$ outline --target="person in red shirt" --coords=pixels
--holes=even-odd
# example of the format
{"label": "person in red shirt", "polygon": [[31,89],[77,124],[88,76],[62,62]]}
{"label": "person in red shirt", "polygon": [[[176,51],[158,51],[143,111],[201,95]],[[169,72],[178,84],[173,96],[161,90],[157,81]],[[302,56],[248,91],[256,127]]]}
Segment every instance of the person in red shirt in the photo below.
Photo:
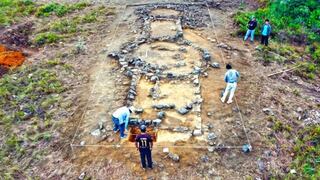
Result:
{"label": "person in red shirt", "polygon": [[137,149],[140,153],[141,162],[142,166],[145,169],[147,167],[146,162],[146,158],[147,160],[148,168],[152,169],[152,160],[151,153],[153,145],[153,143],[152,139],[150,135],[146,133],[146,127],[145,125],[141,125],[140,130],[141,130],[141,134],[139,134],[136,138],[136,142],[135,144]]}

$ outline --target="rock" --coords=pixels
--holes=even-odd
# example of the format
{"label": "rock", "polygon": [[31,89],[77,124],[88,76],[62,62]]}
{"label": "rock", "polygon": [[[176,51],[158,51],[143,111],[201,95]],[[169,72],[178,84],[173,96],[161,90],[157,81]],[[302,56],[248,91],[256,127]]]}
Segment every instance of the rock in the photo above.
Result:
{"label": "rock", "polygon": [[191,110],[193,107],[193,103],[189,103],[191,104],[187,104],[185,107],[186,109]]}
{"label": "rock", "polygon": [[184,115],[188,113],[190,111],[184,107],[183,107],[179,109],[178,108],[177,112],[182,115]]}
{"label": "rock", "polygon": [[175,107],[175,105],[173,104],[156,104],[158,105],[153,105],[152,108],[158,109],[162,110],[160,109],[174,109]]}
{"label": "rock", "polygon": [[199,85],[199,79],[197,78],[193,80],[193,84],[195,85]]}
{"label": "rock", "polygon": [[138,126],[139,124],[139,119],[134,118],[130,118],[129,121],[128,125],[134,126]]}
{"label": "rock", "polygon": [[213,113],[209,112],[207,114],[208,117],[212,116],[212,114]]}
{"label": "rock", "polygon": [[166,115],[166,113],[162,111],[161,111],[157,113],[157,117],[160,119],[164,119]]}
{"label": "rock", "polygon": [[202,156],[201,157],[201,161],[205,163],[209,162],[209,157],[205,155],[204,155]]}
{"label": "rock", "polygon": [[97,137],[101,135],[101,133],[100,129],[97,129],[93,131],[92,130],[91,135],[92,135]]}
{"label": "rock", "polygon": [[304,124],[309,125],[313,125],[320,124],[320,111],[319,111],[315,109],[314,109],[310,111],[305,115],[303,122],[304,120]]}
{"label": "rock", "polygon": [[193,74],[200,74],[201,72],[201,68],[196,66],[195,66],[193,70]]}
{"label": "rock", "polygon": [[201,136],[202,134],[202,133],[201,129],[197,129],[193,130],[193,131],[192,135],[195,136]]}
{"label": "rock", "polygon": [[117,60],[121,59],[120,58],[120,55],[118,53],[114,52],[110,53],[109,52],[108,57],[109,57],[113,58]]}
{"label": "rock", "polygon": [[80,144],[82,146],[86,145],[85,144],[85,141],[81,141]]}
{"label": "rock", "polygon": [[186,66],[186,62],[184,61],[180,61],[176,63],[175,66],[175,67],[179,68],[180,67]]}
{"label": "rock", "polygon": [[206,61],[210,61],[211,60],[211,56],[209,52],[205,50],[203,53],[203,59]]}
{"label": "rock", "polygon": [[169,153],[169,148],[163,148],[163,152],[165,153]]}
{"label": "rock", "polygon": [[86,176],[86,172],[83,172],[79,175],[78,180],[84,180]]}
{"label": "rock", "polygon": [[220,64],[216,62],[214,62],[209,65],[213,68],[220,68]]}
{"label": "rock", "polygon": [[208,140],[212,140],[218,137],[213,133],[209,133],[207,138]]}
{"label": "rock", "polygon": [[168,155],[168,157],[172,159],[173,161],[178,162],[179,162],[180,158],[178,155],[170,152]]}
{"label": "rock", "polygon": [[104,128],[104,126],[103,122],[99,122],[98,124],[98,128],[101,130],[105,129]]}
{"label": "rock", "polygon": [[260,159],[258,159],[258,163],[257,161],[259,171],[262,172],[266,169],[265,168],[264,162]]}
{"label": "rock", "polygon": [[209,170],[208,173],[210,176],[214,175],[215,174],[213,170]]}
{"label": "rock", "polygon": [[297,173],[295,169],[291,169],[290,172],[292,174],[296,174]]}
{"label": "rock", "polygon": [[187,52],[187,49],[184,47],[180,47],[179,50],[181,52]]}
{"label": "rock", "polygon": [[214,126],[210,123],[207,124],[208,129],[213,129]]}
{"label": "rock", "polygon": [[152,121],[152,124],[155,126],[159,126],[161,124],[162,120],[160,119],[156,119]]}
{"label": "rock", "polygon": [[151,82],[156,83],[158,80],[159,82],[159,77],[157,76],[152,76],[150,79]]}
{"label": "rock", "polygon": [[304,110],[300,107],[298,107],[296,111],[299,113],[302,113],[303,111]]}
{"label": "rock", "polygon": [[135,113],[138,114],[139,114],[143,113],[144,109],[142,108],[135,108]]}
{"label": "rock", "polygon": [[172,130],[175,132],[185,132],[189,130],[188,127],[177,127]]}
{"label": "rock", "polygon": [[208,151],[210,152],[214,152],[215,148],[213,147],[208,147]]}
{"label": "rock", "polygon": [[274,111],[273,113],[272,109],[268,108],[263,108],[262,111],[267,115],[275,116],[274,115]]}

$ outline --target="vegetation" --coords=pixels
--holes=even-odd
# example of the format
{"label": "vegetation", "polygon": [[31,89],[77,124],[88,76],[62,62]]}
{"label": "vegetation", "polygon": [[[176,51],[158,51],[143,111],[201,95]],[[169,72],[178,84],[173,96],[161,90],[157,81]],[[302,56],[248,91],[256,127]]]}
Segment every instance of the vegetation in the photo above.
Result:
{"label": "vegetation", "polygon": [[34,2],[33,4],[32,0],[0,0],[0,26],[7,26],[15,22],[16,22],[19,17],[27,16],[31,14],[35,11],[36,8]]}
{"label": "vegetation", "polygon": [[40,45],[54,43],[61,39],[61,36],[56,34],[57,33],[48,32],[46,33],[41,33],[37,35],[36,36],[34,40],[34,42],[36,45]]}
{"label": "vegetation", "polygon": [[54,43],[62,39],[63,39],[64,35],[69,34],[76,33],[81,31],[83,30],[79,28],[79,25],[96,22],[97,21],[99,21],[99,17],[103,15],[109,15],[114,14],[114,13],[113,9],[107,8],[103,6],[102,6],[87,13],[83,15],[77,16],[70,18],[66,18],[58,19],[58,20],[51,23],[47,27],[42,30],[42,33],[37,34],[34,39],[34,43],[39,46],[46,44]]}
{"label": "vegetation", "polygon": [[71,4],[73,3],[67,4],[51,3],[39,6],[34,2],[31,0],[0,0],[0,26],[8,26],[18,21],[20,17],[24,17],[35,14],[38,17],[46,17],[51,15],[55,15],[59,17],[61,17],[68,13],[74,12],[74,11],[83,9],[89,5],[88,3],[82,2]]}
{"label": "vegetation", "polygon": [[319,125],[317,126],[309,127],[305,129],[298,134],[300,134],[297,142],[294,148],[295,156],[292,167],[293,168],[297,171],[299,176],[304,177],[304,179],[320,179],[320,170],[319,172],[320,166],[320,127]]}
{"label": "vegetation", "polygon": [[21,67],[15,72],[10,73],[4,76],[0,80],[0,112],[1,142],[2,145],[0,151],[0,174],[4,175],[7,179],[14,179],[14,174],[18,173],[22,173],[19,169],[20,164],[16,164],[25,154],[30,152],[29,148],[38,144],[50,141],[51,135],[49,129],[52,125],[51,118],[53,117],[49,111],[60,100],[60,96],[58,94],[65,90],[62,84],[57,78],[55,73],[37,66],[27,67],[29,68]]}
{"label": "vegetation", "polygon": [[[258,26],[256,32],[257,36],[259,34],[265,19],[269,19],[271,23],[272,27],[272,35],[278,40],[282,42],[286,41],[290,43],[296,43],[303,44],[307,46],[307,51],[310,55],[313,60],[307,60],[311,63],[318,67],[320,66],[320,36],[319,32],[320,28],[320,3],[316,0],[307,0],[303,1],[299,0],[271,0],[267,2],[265,7],[252,12],[241,12],[237,13],[235,17],[235,21],[239,24],[240,28],[239,33],[244,34],[247,29],[247,24],[249,20],[252,16],[256,17],[258,22]],[[312,79],[317,71],[313,71],[311,75],[309,71],[308,77]],[[285,54],[290,54],[291,49]]]}
{"label": "vegetation", "polygon": [[47,17],[54,14],[59,17],[61,17],[68,13],[72,12],[76,10],[80,10],[83,9],[88,6],[88,4],[84,2],[80,2],[80,3],[71,4],[67,4],[51,3],[40,6],[37,10],[35,14],[38,17]]}

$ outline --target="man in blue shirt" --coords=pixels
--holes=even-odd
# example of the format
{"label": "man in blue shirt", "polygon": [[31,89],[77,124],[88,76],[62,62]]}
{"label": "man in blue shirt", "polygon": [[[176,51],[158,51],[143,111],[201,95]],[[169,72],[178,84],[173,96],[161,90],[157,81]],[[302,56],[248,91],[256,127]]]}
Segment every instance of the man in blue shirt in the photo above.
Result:
{"label": "man in blue shirt", "polygon": [[125,129],[129,130],[128,129],[128,125],[130,114],[134,111],[133,108],[134,107],[128,107],[124,106],[116,110],[112,115],[112,120],[114,124],[114,129],[113,129],[115,133],[119,131],[120,131],[120,138],[122,139],[126,137],[128,135],[124,134]]}
{"label": "man in blue shirt", "polygon": [[230,104],[234,101],[232,100],[237,86],[237,83],[240,77],[240,75],[238,71],[234,70],[230,64],[227,64],[226,67],[227,71],[225,75],[224,79],[227,84],[227,85],[224,92],[223,97],[222,96],[221,100],[224,104],[226,98],[230,91],[230,93],[229,98],[227,102],[227,104]]}
{"label": "man in blue shirt", "polygon": [[266,18],[265,23],[262,28],[261,35],[261,44],[265,44],[263,45],[268,46],[268,39],[271,33],[271,27],[269,23],[269,20],[267,19]]}

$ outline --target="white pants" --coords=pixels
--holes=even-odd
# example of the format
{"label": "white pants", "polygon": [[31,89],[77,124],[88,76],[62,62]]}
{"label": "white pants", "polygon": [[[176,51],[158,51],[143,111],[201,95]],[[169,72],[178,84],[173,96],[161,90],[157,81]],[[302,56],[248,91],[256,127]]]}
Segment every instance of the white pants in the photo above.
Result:
{"label": "white pants", "polygon": [[232,101],[237,85],[236,81],[235,83],[227,83],[227,85],[224,92],[223,96],[221,100],[224,102],[229,92],[230,92],[230,93],[229,97],[228,102],[232,102]]}

